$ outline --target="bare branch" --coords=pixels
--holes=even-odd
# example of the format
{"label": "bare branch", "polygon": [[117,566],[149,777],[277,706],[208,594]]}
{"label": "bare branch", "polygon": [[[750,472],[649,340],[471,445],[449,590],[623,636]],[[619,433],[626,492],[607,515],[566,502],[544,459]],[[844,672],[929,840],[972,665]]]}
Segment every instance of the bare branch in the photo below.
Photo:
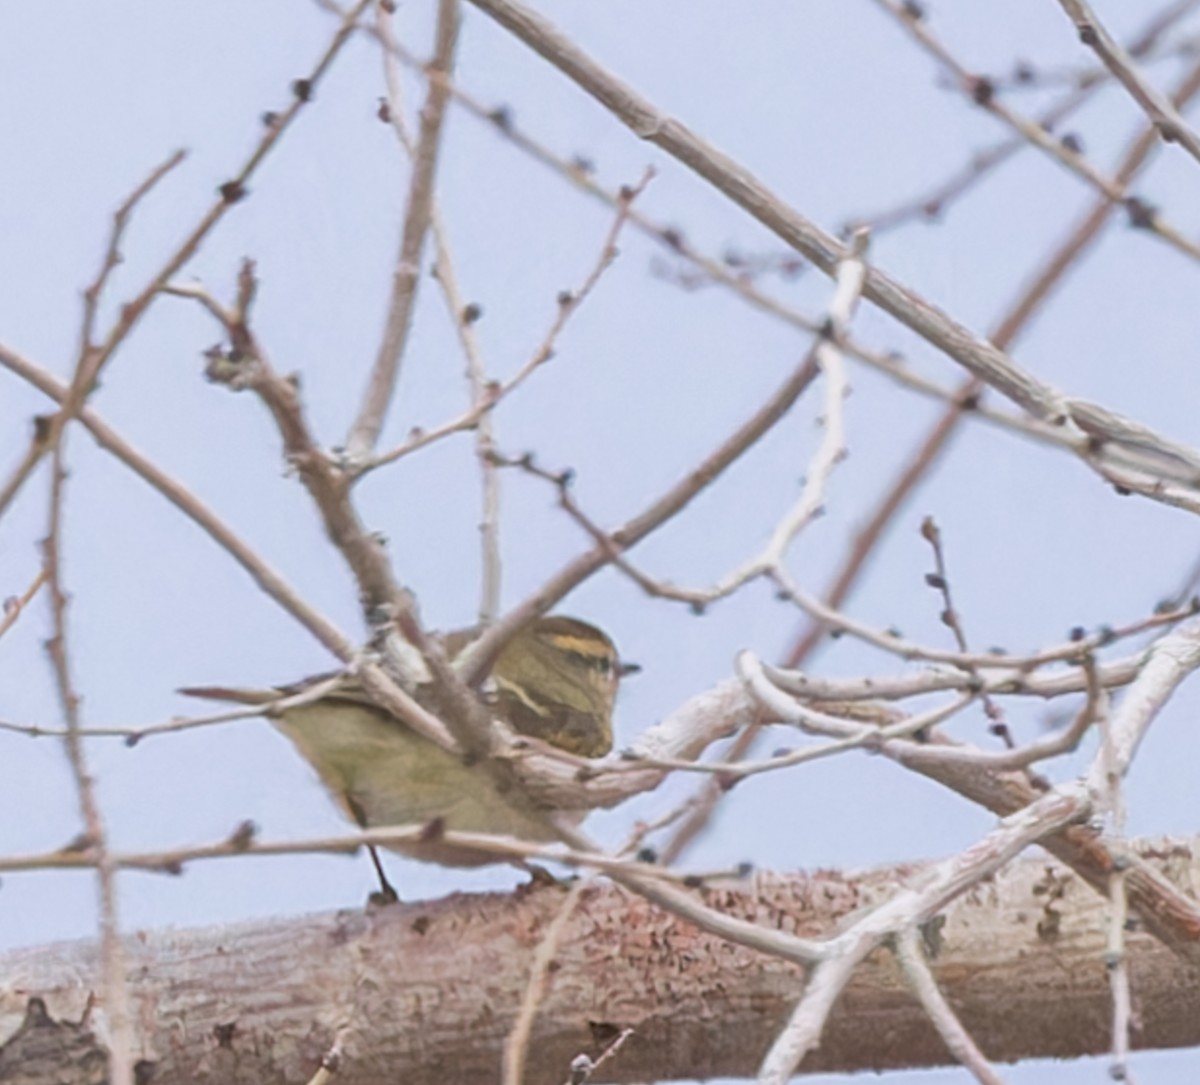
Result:
{"label": "bare branch", "polygon": [[[611,75],[542,17],[514,0],[470,0],[601,102],[640,137],[660,147],[701,176],[830,276],[847,253],[846,248],[780,199],[751,174]],[[1148,453],[1191,470],[1191,488],[1200,490],[1200,450],[1167,439],[1103,406],[1065,395],[1018,367],[1012,359],[878,268],[870,268],[864,284],[863,295],[983,381],[1042,420]]]}
{"label": "bare branch", "polygon": [[897,958],[901,964],[910,987],[919,999],[927,1014],[954,1057],[969,1070],[981,1085],[1003,1085],[1002,1079],[992,1068],[945,998],[923,955],[916,931],[911,928],[896,935],[893,945]]}
{"label": "bare branch", "polygon": [[[906,5],[898,0],[876,0],[877,5],[888,11],[939,64],[964,94],[975,104],[1014,130],[1023,141],[1038,149],[1096,190],[1109,202],[1118,206],[1125,205],[1132,211],[1141,203],[1121,178],[1110,180],[1089,163],[1077,145],[1056,137],[1040,123],[1023,116],[999,101],[993,84],[987,77],[974,74],[961,65],[930,31],[926,21],[910,17]],[[1172,226],[1157,213],[1152,216],[1141,216],[1137,225],[1152,232],[1181,253],[1193,259],[1200,259],[1200,246],[1182,231]]]}
{"label": "bare branch", "polygon": [[1179,143],[1195,160],[1200,161],[1200,138],[1166,96],[1146,80],[1133,58],[1107,31],[1084,0],[1058,0],[1064,11],[1075,24],[1083,44],[1093,49],[1102,62],[1141,107],[1167,143]]}
{"label": "bare branch", "polygon": [[376,445],[393,394],[415,306],[424,243],[432,209],[436,168],[441,144],[448,93],[446,79],[452,71],[460,24],[459,0],[439,0],[435,54],[428,70],[429,86],[421,117],[405,216],[384,332],[358,415],[346,439],[347,454],[351,461],[364,460]]}
{"label": "bare branch", "polygon": [[46,570],[43,566],[37,574],[22,596],[5,598],[3,605],[3,616],[0,620],[0,637],[4,636],[15,624],[25,609],[48,579]]}

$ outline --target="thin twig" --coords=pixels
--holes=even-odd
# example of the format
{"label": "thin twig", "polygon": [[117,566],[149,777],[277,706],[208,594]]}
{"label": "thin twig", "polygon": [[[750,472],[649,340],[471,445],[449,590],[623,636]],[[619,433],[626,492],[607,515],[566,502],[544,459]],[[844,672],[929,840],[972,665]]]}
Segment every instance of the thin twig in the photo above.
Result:
{"label": "thin twig", "polygon": [[923,954],[919,938],[914,928],[909,928],[897,934],[893,942],[893,950],[911,989],[916,996],[950,1052],[982,1085],[1003,1085],[1003,1080],[992,1067],[967,1030],[962,1024],[943,994]]}
{"label": "thin twig", "polygon": [[[926,583],[941,594],[943,603],[940,619],[951,631],[961,653],[965,655],[969,654],[969,647],[961,615],[953,603],[950,579],[948,573],[940,529],[932,516],[926,516],[922,521],[920,533],[929,544],[933,553],[936,569],[934,573],[926,576]],[[990,731],[996,735],[1011,749],[1015,745],[1001,709],[986,692],[981,692],[981,701],[990,723]],[[978,674],[977,668],[971,666],[970,673]]]}
{"label": "thin twig", "polygon": [[1041,151],[1116,205],[1126,207],[1135,225],[1154,233],[1181,253],[1193,259],[1200,259],[1200,246],[1184,232],[1172,226],[1159,214],[1148,215],[1141,213],[1144,203],[1119,179],[1111,180],[1090,164],[1077,145],[1054,136],[1037,121],[1023,116],[1000,101],[994,86],[987,78],[969,71],[935,38],[924,20],[911,17],[908,6],[900,0],[876,0],[877,5],[889,12],[923,49],[933,56],[961,92],[975,104],[1009,127],[1030,145]]}
{"label": "thin twig", "polygon": [[524,383],[533,373],[552,359],[559,339],[571,318],[578,313],[618,254],[617,241],[629,217],[634,202],[654,177],[653,169],[648,169],[636,185],[624,188],[613,219],[595,262],[576,291],[563,291],[558,297],[555,316],[545,334],[530,356],[511,377],[486,391],[487,395],[459,418],[433,431],[413,435],[399,447],[375,457],[367,464],[358,467],[359,475],[394,461],[452,432],[472,428],[501,401]]}
{"label": "thin twig", "polygon": [[[638,136],[660,147],[698,174],[831,277],[847,254],[847,248],[781,200],[743,166],[736,163],[619,81],[540,15],[514,0],[470,0],[603,104]],[[1065,395],[1016,365],[1012,359],[875,266],[868,269],[863,289],[864,296],[988,385],[1039,418],[1160,457],[1164,462],[1182,464],[1193,471],[1194,485],[1200,484],[1200,451],[1161,435],[1100,405]]]}
{"label": "thin twig", "polygon": [[1109,34],[1085,0],[1059,0],[1061,7],[1074,23],[1083,43],[1094,50],[1101,61],[1141,107],[1165,141],[1178,143],[1195,159],[1200,163],[1200,138],[1166,96],[1151,84],[1142,74],[1132,56]]}
{"label": "thin twig", "polygon": [[0,490],[0,517],[3,517],[9,506],[52,445],[52,420],[45,417],[35,417],[28,447],[7,481]]}
{"label": "thin twig", "polygon": [[579,881],[571,886],[551,921],[545,928],[533,956],[520,1006],[505,1042],[502,1066],[502,1085],[522,1085],[526,1080],[526,1062],[531,1035],[538,1008],[544,999],[546,986],[560,941],[577,906],[587,882]]}
{"label": "thin twig", "polygon": [[[482,483],[482,506],[480,526],[481,568],[480,625],[488,625],[499,611],[501,585],[499,526],[500,485],[498,469],[493,461],[495,446],[494,423],[489,406],[494,405],[496,388],[488,380],[473,316],[459,288],[446,225],[435,193],[431,201],[430,220],[435,252],[434,273],[464,354],[471,397],[471,409],[480,413],[474,428],[477,463]],[[388,120],[410,159],[416,158],[417,149],[404,118],[401,77],[397,57],[398,45],[393,31],[391,13],[385,5],[379,5],[375,27],[383,48]],[[451,87],[448,73],[443,76]]]}
{"label": "thin twig", "polygon": [[364,460],[376,446],[394,392],[416,302],[424,243],[432,211],[436,172],[449,93],[447,79],[452,70],[460,25],[459,0],[439,0],[434,57],[427,69],[429,81],[425,104],[422,110],[405,215],[384,331],[358,415],[345,441],[350,462]]}
{"label": "thin twig", "polygon": [[568,563],[488,631],[458,658],[467,678],[486,669],[486,664],[512,634],[552,606],[568,592],[614,560],[614,555],[629,549],[681,511],[702,491],[710,485],[779,421],[818,375],[819,367],[810,355],[751,417],[682,480],[619,528],[606,534],[605,540]]}
{"label": "thin twig", "polygon": [[[116,869],[109,851],[106,832],[80,732],[79,698],[71,676],[67,616],[68,601],[62,571],[64,492],[66,479],[65,450],[66,428],[56,429],[52,453],[49,523],[43,546],[46,576],[49,587],[53,632],[46,645],[53,667],[58,695],[66,724],[65,751],[74,781],[83,825],[84,850],[94,859],[97,881],[102,980],[108,1039],[108,1080],[114,1085],[134,1085],[133,1060],[133,1028],[119,927],[116,888]],[[86,369],[89,355],[85,349],[79,357],[73,388],[82,388],[79,377]],[[70,395],[58,416],[69,421]]]}
{"label": "thin twig", "polygon": [[605,547],[613,564],[651,595],[685,601],[698,611],[713,602],[730,595],[754,579],[769,574],[782,564],[790,545],[805,526],[823,511],[826,485],[834,468],[846,455],[843,419],[847,389],[840,347],[861,291],[868,234],[865,230],[856,235],[855,249],[839,268],[835,293],[830,305],[823,332],[802,369],[815,362],[825,377],[825,386],[822,441],[810,461],[800,498],[779,522],[763,549],[710,587],[697,590],[666,585],[641,573],[623,557],[619,546],[584,514],[572,497],[567,486],[572,477],[566,473],[554,475],[537,468],[529,457],[503,462],[526,469],[559,486],[561,506],[590,534],[598,546]]}
{"label": "thin twig", "polygon": [[757,1080],[763,1085],[785,1085],[808,1053],[817,1045],[831,1009],[856,966],[878,946],[896,934],[930,921],[956,898],[1002,868],[1026,848],[1087,815],[1092,807],[1088,789],[1074,783],[1055,788],[1024,810],[1002,821],[997,828],[963,851],[939,863],[924,873],[918,886],[903,888],[828,942],[821,962],[811,975],[801,1001],[763,1060]]}
{"label": "thin twig", "polygon": [[24,610],[47,581],[47,570],[43,566],[38,572],[29,586],[21,596],[4,599],[3,608],[3,616],[0,620],[0,637],[4,636],[15,624]]}
{"label": "thin twig", "polygon": [[85,384],[89,388],[104,365],[148,310],[163,287],[190,261],[206,238],[234,204],[246,196],[249,181],[302,109],[312,98],[316,88],[357,27],[357,20],[373,0],[358,0],[336,31],[321,57],[309,74],[293,83],[293,100],[283,112],[270,114],[262,137],[238,172],[220,186],[220,196],[141,291],[131,300],[121,306],[118,318],[101,344],[91,350]]}
{"label": "thin twig", "polygon": [[[250,547],[209,507],[193,493],[127,442],[103,420],[94,409],[85,407],[79,412],[78,419],[99,445],[128,467],[207,534],[244,569],[264,593],[300,622],[324,646],[345,662],[354,658],[358,647],[326,618],[310,606],[286,580]],[[24,356],[0,344],[0,363],[56,402],[63,403],[68,387]]]}
{"label": "thin twig", "polygon": [[[932,191],[891,210],[871,215],[859,216],[844,227],[847,231],[859,222],[869,225],[876,234],[895,227],[915,217],[935,218],[940,216],[952,200],[957,199],[1020,150],[1031,144],[1019,134],[973,155],[970,162],[958,173]],[[1102,67],[1095,67],[1084,72],[1074,71],[1058,74],[1056,79],[1038,78],[1037,73],[1023,66],[1020,77],[1012,82],[1011,90],[1044,87],[1053,81],[1070,83],[1071,91],[1034,121],[1047,132],[1054,132],[1062,120],[1088,101],[1112,76]],[[1157,11],[1131,40],[1127,51],[1133,57],[1153,57],[1159,45],[1161,37],[1197,5],[1198,0],[1179,0],[1174,4]],[[1195,48],[1195,42],[1186,41],[1162,51],[1170,55],[1178,51],[1185,53]],[[1001,79],[992,78],[987,81],[997,89],[1005,89]]]}
{"label": "thin twig", "polygon": [[[630,209],[629,223],[675,256],[686,260],[708,279],[721,284],[750,305],[798,329],[817,335],[822,324],[754,286],[753,280],[693,247],[679,230],[656,221],[638,209]],[[489,108],[453,83],[450,92],[455,101],[499,136],[585,194],[615,209],[622,200],[622,192],[603,187],[575,161],[560,157],[519,128],[508,108]],[[967,397],[973,416],[1081,455],[1096,454],[1087,437],[1012,411],[998,410],[980,402],[978,395]],[[907,367],[896,353],[871,350],[848,337],[842,345],[846,353],[906,387],[947,403],[958,404],[964,399],[963,391],[946,388]],[[436,427],[417,430],[390,455],[398,458],[455,432],[472,429],[483,411],[472,411]],[[1106,445],[1100,450],[1100,457],[1142,469],[1185,481],[1195,473],[1144,456],[1135,449]],[[384,48],[403,64],[421,71],[424,64],[399,42],[384,42]],[[316,0],[321,7],[340,14],[340,9],[329,0]],[[1138,41],[1156,32],[1152,20]],[[369,28],[380,38],[377,28]]]}

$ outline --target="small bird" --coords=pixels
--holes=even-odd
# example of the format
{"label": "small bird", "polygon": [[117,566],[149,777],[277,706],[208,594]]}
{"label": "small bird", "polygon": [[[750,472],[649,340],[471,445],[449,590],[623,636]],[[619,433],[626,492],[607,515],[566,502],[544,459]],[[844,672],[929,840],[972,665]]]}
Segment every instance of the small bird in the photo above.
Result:
{"label": "small bird", "polygon": [[[450,830],[508,835],[539,843],[554,838],[530,798],[515,789],[505,789],[485,765],[470,763],[432,743],[378,705],[349,680],[329,694],[269,717],[311,764],[342,809],[362,828],[424,823]],[[576,618],[545,615],[512,637],[496,658],[485,685],[485,704],[517,733],[538,738],[564,751],[590,758],[606,755],[612,747],[612,711],[620,677],[638,668],[621,664],[614,644],[602,630]],[[499,861],[491,852],[448,844],[435,830],[425,837],[389,847],[410,857],[451,866],[476,866]],[[266,690],[195,687],[179,690],[187,695],[261,706],[298,693],[329,677],[325,675]],[[440,639],[451,659],[480,634],[478,629],[453,631]],[[434,711],[431,686],[418,685],[412,693],[418,702]],[[585,811],[564,811],[564,816],[582,821]],[[391,891],[371,850],[387,894]]]}

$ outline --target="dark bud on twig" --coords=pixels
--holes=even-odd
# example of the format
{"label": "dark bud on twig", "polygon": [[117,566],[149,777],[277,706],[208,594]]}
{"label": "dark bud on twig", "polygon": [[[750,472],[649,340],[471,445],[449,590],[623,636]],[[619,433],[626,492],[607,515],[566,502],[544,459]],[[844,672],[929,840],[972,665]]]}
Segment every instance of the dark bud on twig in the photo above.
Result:
{"label": "dark bud on twig", "polygon": [[247,819],[240,823],[231,834],[226,843],[233,851],[242,852],[250,847],[258,833],[258,825],[252,820]]}
{"label": "dark bud on twig", "polygon": [[444,836],[446,827],[444,818],[440,817],[435,817],[425,824],[422,828],[419,839],[423,842],[434,842],[440,839]]}
{"label": "dark bud on twig", "polygon": [[513,125],[513,115],[511,109],[507,106],[498,106],[488,113],[488,119],[500,129],[505,132],[510,132]]}
{"label": "dark bud on twig", "polygon": [[313,88],[310,79],[295,79],[291,85],[291,89],[296,98],[302,102],[307,102],[311,101]]}
{"label": "dark bud on twig", "polygon": [[1152,204],[1140,197],[1135,196],[1125,199],[1124,204],[1131,226],[1140,229],[1152,229],[1156,227],[1158,211]]}
{"label": "dark bud on twig", "polygon": [[977,105],[985,106],[991,103],[995,96],[995,83],[987,77],[981,76],[976,76],[968,79],[967,88],[972,99]]}

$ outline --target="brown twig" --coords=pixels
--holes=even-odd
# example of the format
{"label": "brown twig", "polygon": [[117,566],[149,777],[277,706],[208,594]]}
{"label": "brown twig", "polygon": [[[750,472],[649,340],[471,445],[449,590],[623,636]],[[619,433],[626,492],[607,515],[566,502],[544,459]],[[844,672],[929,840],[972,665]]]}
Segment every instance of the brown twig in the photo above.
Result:
{"label": "brown twig", "polygon": [[935,59],[957,88],[975,104],[1015,131],[1024,141],[1047,155],[1112,202],[1127,207],[1136,225],[1152,232],[1183,254],[1193,259],[1200,259],[1200,246],[1183,232],[1168,224],[1161,215],[1139,215],[1137,209],[1142,203],[1120,179],[1110,180],[1089,163],[1076,143],[1057,139],[1039,123],[1021,115],[999,101],[995,88],[986,77],[975,74],[962,65],[932,33],[925,20],[911,18],[902,0],[876,0],[877,5],[889,12],[920,46]]}
{"label": "brown twig", "polygon": [[[969,647],[961,615],[953,602],[950,582],[940,530],[932,516],[926,516],[922,521],[920,533],[929,544],[933,553],[936,568],[934,573],[926,575],[926,583],[940,593],[944,604],[939,618],[951,631],[961,654],[968,655]],[[990,730],[1011,750],[1015,745],[1001,709],[986,692],[981,692],[981,701],[990,723]],[[978,670],[972,667],[972,673],[978,674]]]}
{"label": "brown twig", "polygon": [[[756,288],[752,280],[694,248],[680,230],[661,224],[635,208],[630,210],[629,223],[676,256],[689,262],[703,275],[729,289],[743,301],[797,329],[818,335],[821,329],[820,322]],[[602,187],[577,161],[560,157],[520,129],[508,107],[490,108],[453,83],[450,92],[456,103],[485,124],[499,136],[585,194],[611,207],[619,206],[622,193]],[[1082,455],[1097,454],[1086,436],[1027,416],[992,408],[974,397],[970,410],[978,418]],[[847,337],[842,345],[846,353],[906,387],[953,405],[961,402],[963,391],[946,388],[908,368],[895,353],[871,350]],[[1142,455],[1135,449],[1108,445],[1099,449],[1100,458],[1187,481],[1195,471]],[[391,458],[399,458],[457,431],[471,429],[486,410],[486,405],[430,430],[414,430],[407,441],[392,451]],[[384,42],[384,48],[403,64],[419,70],[423,64],[399,42]],[[324,8],[341,13],[331,0],[316,0]],[[1153,21],[1142,34],[1153,34]]]}
{"label": "brown twig", "polygon": [[10,505],[51,446],[52,428],[52,419],[42,416],[34,418],[30,441],[25,453],[0,491],[0,518],[4,515]]}
{"label": "brown twig", "polygon": [[613,556],[629,549],[686,507],[694,497],[711,484],[779,421],[816,377],[820,369],[810,355],[751,417],[682,480],[621,527],[608,533],[605,542],[594,546],[555,573],[534,593],[512,610],[458,658],[467,676],[481,671],[510,635],[548,609],[580,583],[613,561]]}
{"label": "brown twig", "polygon": [[1101,61],[1141,107],[1166,142],[1179,144],[1200,163],[1200,136],[1194,131],[1168,98],[1145,79],[1131,55],[1109,34],[1085,0],[1059,0],[1060,6],[1074,23],[1083,43],[1094,51]]}
{"label": "brown twig", "polygon": [[[481,625],[489,624],[498,612],[501,589],[501,568],[499,526],[499,473],[491,459],[495,446],[494,424],[489,406],[493,404],[494,387],[488,379],[475,326],[478,312],[465,301],[458,284],[447,229],[435,194],[431,202],[430,221],[435,251],[433,273],[455,328],[466,362],[466,372],[471,395],[471,409],[481,412],[474,426],[477,463],[481,476],[482,504],[480,524],[481,578],[479,621]],[[383,46],[387,117],[409,159],[416,159],[417,148],[405,122],[401,75],[396,55],[399,46],[393,31],[391,13],[385,5],[379,5],[374,29]],[[450,73],[441,73],[447,88],[452,91]]]}
{"label": "brown twig", "polygon": [[648,169],[636,185],[624,187],[616,207],[616,212],[594,264],[577,290],[559,293],[555,316],[541,341],[523,365],[508,379],[484,390],[484,395],[461,417],[432,431],[413,435],[402,445],[373,459],[358,469],[360,474],[392,462],[450,433],[472,428],[499,403],[524,383],[533,373],[552,359],[559,339],[570,320],[580,310],[618,254],[617,241],[629,217],[634,202],[654,177],[653,169]]}
{"label": "brown twig", "polygon": [[[56,681],[56,686],[66,725],[64,746],[76,789],[83,829],[81,840],[84,850],[94,857],[97,880],[102,980],[108,1037],[108,1080],[115,1085],[134,1085],[133,1064],[133,1031],[119,929],[116,889],[116,869],[109,852],[105,828],[80,732],[79,699],[71,674],[68,644],[67,598],[62,570],[63,508],[66,477],[65,456],[66,429],[61,426],[55,430],[51,459],[50,505],[48,529],[43,544],[43,560],[50,597],[53,632],[46,644]],[[88,365],[89,353],[84,349],[79,359],[72,388],[84,389],[80,377]],[[59,414],[65,423],[70,418],[71,393]]]}
{"label": "brown twig", "polygon": [[545,928],[531,962],[529,973],[519,1009],[505,1042],[502,1066],[502,1085],[522,1085],[526,1080],[526,1062],[531,1034],[538,1008],[544,999],[546,985],[551,973],[551,967],[568,923],[578,904],[587,882],[577,881],[568,891],[554,917]]}
{"label": "brown twig", "polygon": [[[704,179],[831,277],[847,249],[779,198],[749,172],[620,82],[541,16],[514,0],[469,0],[592,95],[640,137],[660,147]],[[1164,462],[1185,465],[1200,485],[1200,451],[1166,438],[1098,404],[1064,395],[1015,364],[1008,356],[875,266],[870,267],[864,285],[864,296],[971,373],[1038,418],[1154,455]]]}
{"label": "brown twig", "polygon": [[[357,647],[326,618],[310,607],[287,581],[239,537],[217,514],[193,493],[127,442],[91,408],[83,407],[77,418],[99,445],[128,467],[207,534],[234,559],[265,593],[313,634],[319,642],[340,658],[347,661],[354,658]],[[0,363],[27,381],[52,400],[62,403],[67,396],[67,386],[25,357],[0,344]]]}
{"label": "brown twig", "polygon": [[460,26],[459,0],[439,0],[434,57],[427,69],[429,82],[426,100],[421,112],[406,211],[384,331],[358,414],[345,442],[350,462],[364,461],[377,443],[394,391],[416,302],[423,249],[433,206],[435,179],[449,94],[447,81],[453,67]]}
{"label": "brown twig", "polygon": [[309,74],[293,83],[293,100],[283,112],[270,114],[262,137],[238,172],[220,186],[220,196],[141,291],[121,307],[119,316],[102,343],[89,350],[88,365],[81,385],[90,388],[102,368],[144,315],[162,289],[193,257],[204,240],[232,207],[246,196],[248,182],[304,106],[312,99],[315,89],[357,27],[357,19],[373,0],[359,0],[337,30],[323,54]]}
{"label": "brown twig", "polygon": [[24,610],[47,581],[47,570],[43,566],[36,575],[30,585],[21,596],[5,598],[3,605],[3,616],[0,620],[0,637],[4,636],[15,624]]}
{"label": "brown twig", "polygon": [[[917,216],[934,217],[942,213],[951,201],[963,195],[990,172],[1029,144],[1022,136],[1017,135],[972,156],[972,161],[953,177],[931,192],[891,210],[852,220],[845,229],[859,222],[868,223],[876,234],[895,227]],[[1035,123],[1048,132],[1053,132],[1062,120],[1088,101],[1111,78],[1103,67],[1057,74],[1056,79],[1040,78],[1036,70],[1024,64],[1012,83],[1011,90],[1048,85],[1051,81],[1068,82],[1072,89],[1065,97],[1042,114]],[[1197,6],[1198,0],[1179,0],[1156,12],[1130,41],[1127,52],[1134,57],[1149,57],[1153,55],[1165,33]],[[1004,89],[1003,80],[985,76],[996,89]]]}

